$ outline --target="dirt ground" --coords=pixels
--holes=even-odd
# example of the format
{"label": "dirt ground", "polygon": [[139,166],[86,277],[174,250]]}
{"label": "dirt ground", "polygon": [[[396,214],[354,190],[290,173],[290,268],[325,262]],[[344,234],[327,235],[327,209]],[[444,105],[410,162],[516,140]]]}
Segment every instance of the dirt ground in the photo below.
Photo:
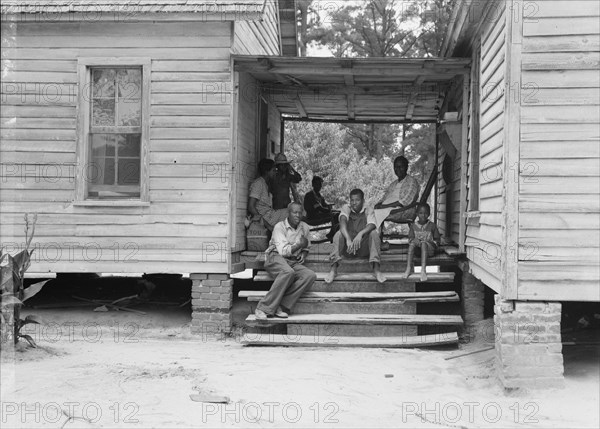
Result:
{"label": "dirt ground", "polygon": [[[189,312],[181,310],[153,310],[146,315],[118,312],[95,313],[88,308],[70,309],[34,310],[46,323],[29,331],[40,347],[36,349],[19,348],[14,354],[3,352],[1,370],[1,424],[3,428],[72,427],[187,427],[368,427],[455,428],[498,427],[564,428],[599,427],[600,393],[599,347],[595,346],[565,346],[566,389],[505,393],[493,374],[494,350],[446,360],[446,358],[494,345],[488,320],[474,340],[456,347],[440,349],[369,349],[269,347],[244,347],[235,337],[220,341],[212,335],[192,336],[189,332]],[[220,395],[229,397],[228,405],[193,401],[189,394]],[[580,335],[597,338],[598,331]]]}

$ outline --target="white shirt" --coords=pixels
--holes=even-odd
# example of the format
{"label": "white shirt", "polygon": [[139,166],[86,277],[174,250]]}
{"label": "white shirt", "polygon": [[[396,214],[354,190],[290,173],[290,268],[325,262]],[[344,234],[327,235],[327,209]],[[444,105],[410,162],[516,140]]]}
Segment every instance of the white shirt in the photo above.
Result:
{"label": "white shirt", "polygon": [[286,258],[292,258],[298,256],[303,251],[308,251],[308,249],[298,249],[292,253],[292,246],[299,242],[301,237],[304,236],[308,241],[308,246],[310,246],[310,228],[306,223],[301,221],[296,229],[291,226],[286,217],[286,219],[276,224],[273,230],[269,248],[266,250],[267,254],[275,250],[282,256]]}

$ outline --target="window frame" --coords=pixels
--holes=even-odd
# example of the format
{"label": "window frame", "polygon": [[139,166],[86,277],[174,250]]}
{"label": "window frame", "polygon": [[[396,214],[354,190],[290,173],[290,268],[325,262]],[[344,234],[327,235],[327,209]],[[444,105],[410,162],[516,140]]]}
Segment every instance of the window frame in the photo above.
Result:
{"label": "window frame", "polygon": [[[136,204],[149,202],[149,159],[150,125],[150,105],[151,59],[147,57],[116,58],[110,57],[87,57],[78,59],[78,79],[79,87],[77,107],[77,143],[76,194],[75,201],[80,202],[92,202],[99,206],[104,202],[114,205],[126,205],[130,203]],[[134,67],[142,69],[141,114],[140,163],[140,197],[127,199],[119,198],[89,198],[88,193],[89,181],[87,177],[90,152],[90,127],[92,68],[109,68],[111,67]]]}

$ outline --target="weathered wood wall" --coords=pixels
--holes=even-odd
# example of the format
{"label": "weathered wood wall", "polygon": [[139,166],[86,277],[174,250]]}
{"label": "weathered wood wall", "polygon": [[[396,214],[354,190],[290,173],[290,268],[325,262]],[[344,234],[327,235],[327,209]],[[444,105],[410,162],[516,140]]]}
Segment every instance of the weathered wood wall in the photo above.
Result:
{"label": "weathered wood wall", "polygon": [[[483,16],[480,32],[475,38],[475,43],[481,47],[474,46],[473,51],[469,117],[468,152],[469,167],[467,171],[468,204],[472,207],[471,199],[478,198],[477,209],[480,213],[479,220],[469,221],[466,228],[466,250],[472,273],[496,291],[500,291],[500,246],[502,241],[501,214],[503,209],[502,194],[504,180],[503,173],[503,152],[506,56],[506,14],[505,2],[499,2],[500,8],[492,7]],[[479,156],[477,161],[477,152],[472,156],[473,147],[477,142],[476,127],[473,94],[479,92]],[[479,174],[479,186],[478,197],[472,190],[472,174]],[[473,90],[478,86],[478,91]],[[479,58],[474,57],[479,54]]]}
{"label": "weathered wood wall", "polygon": [[[455,243],[459,242],[460,201],[461,154],[460,148],[457,150],[447,151],[444,145],[453,145],[447,136],[442,134],[439,139],[446,139],[443,145],[440,141],[438,156],[438,170],[437,187],[438,197],[437,204],[438,228],[440,232],[447,240]],[[443,178],[443,167],[444,157],[448,154],[452,160],[452,166],[451,173],[449,178],[450,182],[446,183]],[[451,109],[460,109],[462,102],[462,90],[460,87],[453,98],[457,101],[457,105],[451,107]]]}
{"label": "weathered wood wall", "polygon": [[586,1],[535,1],[526,13],[522,28],[520,147],[518,282],[518,297],[522,299],[600,300],[599,250],[600,240],[600,123],[600,7],[598,2]]}
{"label": "weathered wood wall", "polygon": [[[247,208],[249,184],[257,177],[257,172],[259,136],[259,111],[260,83],[246,73],[236,74],[238,89],[237,103],[234,107],[237,116],[236,147],[234,151],[235,167],[235,182],[233,189],[231,215],[234,223],[231,229],[231,251],[235,253],[246,249],[244,219],[247,213]],[[231,49],[232,54],[243,55],[279,55],[280,51],[279,28],[278,29],[279,16],[277,9],[277,2],[267,0],[262,21],[234,21],[233,43]],[[279,113],[274,106],[269,103],[269,143],[272,138],[278,143],[280,139],[279,134]],[[262,142],[269,149],[271,147],[267,142]],[[238,257],[234,256],[233,260],[237,261]]]}
{"label": "weathered wood wall", "polygon": [[[271,146],[270,142],[274,141],[277,148],[279,148],[280,140],[280,113],[266,95],[261,93],[260,83],[249,74],[250,73],[236,73],[238,89],[237,103],[234,107],[237,111],[236,140],[235,163],[235,199],[233,236],[232,241],[232,252],[238,252],[246,249],[244,219],[247,214],[248,193],[250,183],[259,176],[257,166],[258,162],[259,144],[267,145],[267,154],[272,160],[273,154],[270,150]],[[268,100],[268,130],[266,142],[259,142],[259,100],[262,94]]]}
{"label": "weathered wood wall", "polygon": [[[24,243],[22,213],[39,213],[34,242],[38,246],[30,272],[226,272],[229,252],[227,247],[229,196],[227,169],[231,160],[231,71],[230,67],[231,27],[230,22],[120,22],[29,22],[18,24],[14,48],[3,53],[2,67],[10,67],[11,71],[3,80],[2,138],[1,153],[2,173],[1,212],[0,216],[2,243],[10,249]],[[77,61],[78,57],[151,57],[149,181],[150,205],[134,207],[81,207],[73,204],[76,182],[83,179],[75,176],[78,87]]]}
{"label": "weathered wood wall", "polygon": [[277,9],[277,2],[269,0],[265,4],[263,15],[263,19],[259,21],[245,21],[239,20],[234,22],[234,38],[232,48],[233,54],[258,55],[280,55],[281,51],[279,32],[279,12]]}

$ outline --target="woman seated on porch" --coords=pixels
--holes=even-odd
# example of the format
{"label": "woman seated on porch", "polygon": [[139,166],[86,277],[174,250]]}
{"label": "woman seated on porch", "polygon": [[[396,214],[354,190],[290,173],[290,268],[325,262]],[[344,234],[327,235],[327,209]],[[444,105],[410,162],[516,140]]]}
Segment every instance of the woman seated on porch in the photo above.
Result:
{"label": "woman seated on porch", "polygon": [[306,217],[305,222],[309,225],[313,226],[320,225],[331,222],[332,226],[328,234],[326,236],[331,242],[336,231],[339,229],[339,219],[340,211],[332,210],[333,206],[332,204],[328,204],[320,193],[323,183],[323,179],[318,176],[314,176],[312,180],[312,185],[313,189],[306,194],[304,198],[304,208],[306,212]]}
{"label": "woman seated on porch", "polygon": [[254,180],[250,186],[249,195],[248,210],[253,216],[255,220],[262,219],[263,223],[268,230],[272,231],[275,225],[279,222],[287,218],[288,210],[284,209],[274,210],[272,204],[272,197],[267,184],[270,179],[272,179],[276,171],[274,161],[266,158],[259,161],[258,168],[260,177]]}

